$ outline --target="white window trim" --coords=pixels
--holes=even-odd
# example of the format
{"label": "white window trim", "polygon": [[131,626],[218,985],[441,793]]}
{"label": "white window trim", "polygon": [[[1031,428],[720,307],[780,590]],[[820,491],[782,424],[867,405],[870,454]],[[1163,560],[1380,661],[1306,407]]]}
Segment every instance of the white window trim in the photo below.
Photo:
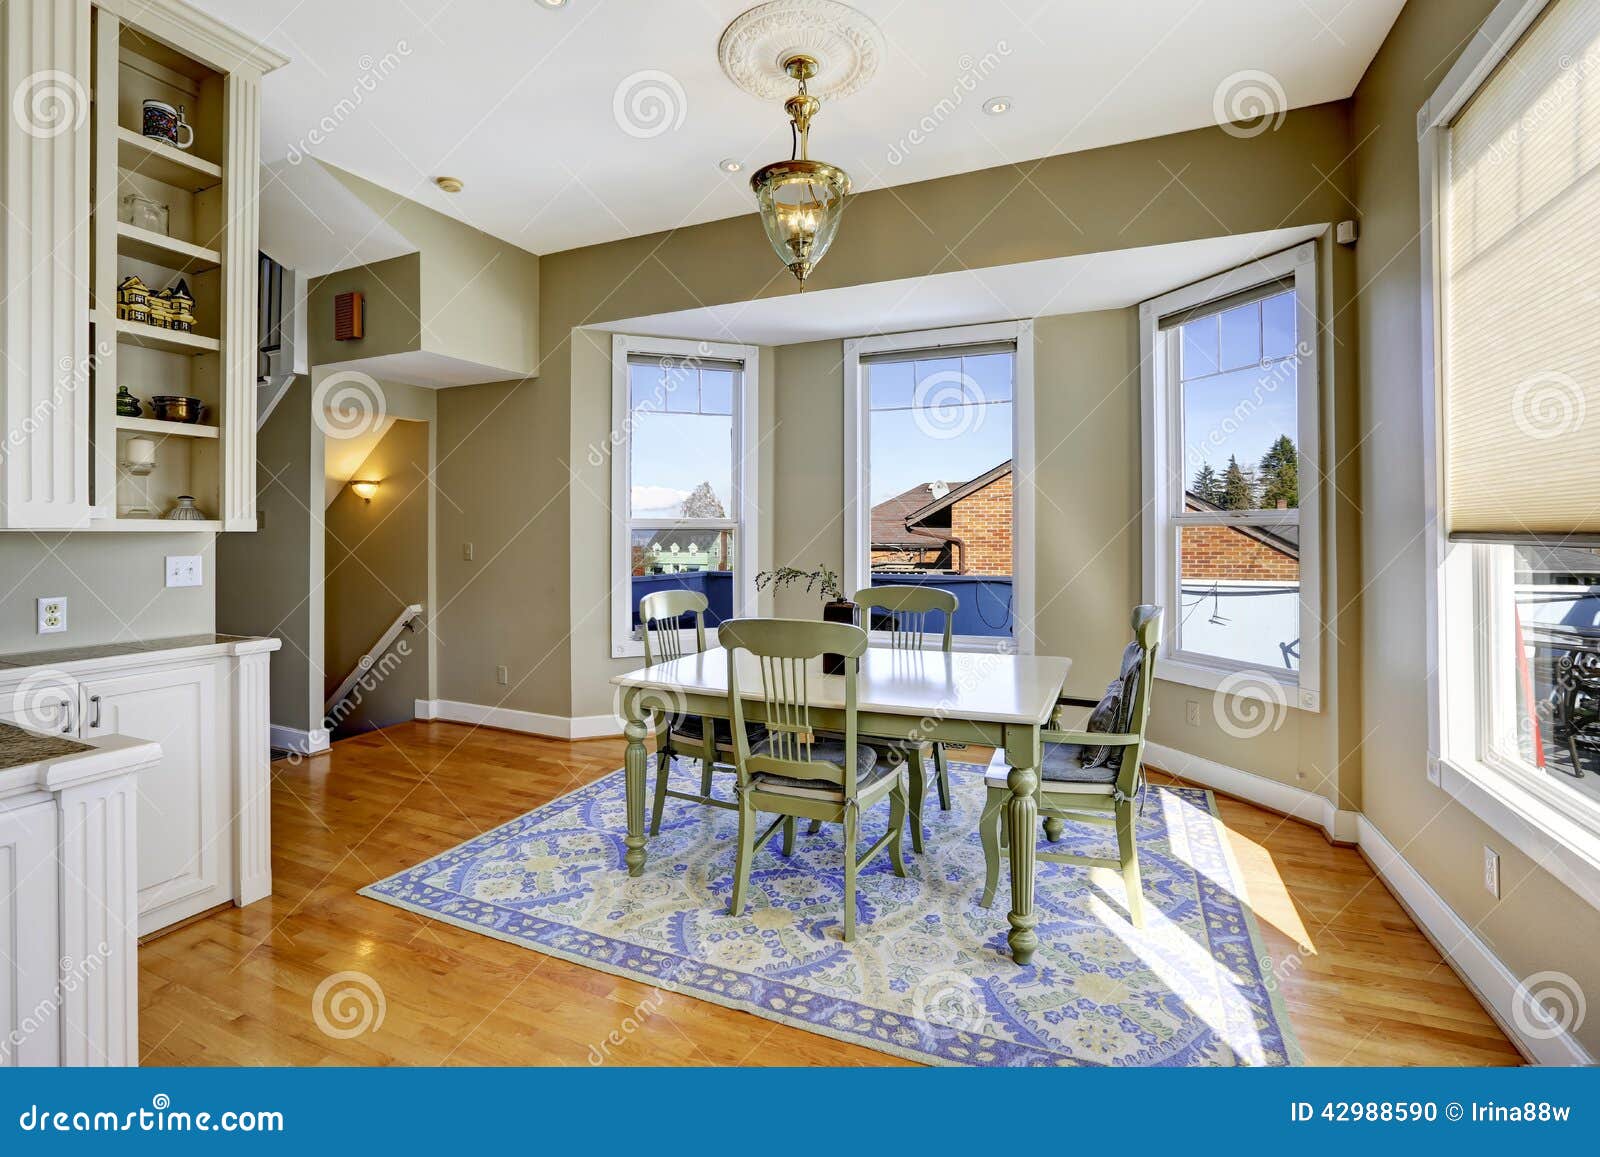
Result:
{"label": "white window trim", "polygon": [[1015,638],[1002,639],[980,636],[955,636],[952,647],[964,651],[1032,654],[1035,647],[1034,614],[1034,561],[1035,489],[1033,321],[1014,321],[847,339],[844,343],[844,457],[845,543],[842,582],[848,594],[870,585],[870,468],[867,438],[870,399],[859,359],[865,355],[1014,340],[1016,347],[1013,389],[1013,518],[1012,613]]}
{"label": "white window trim", "polygon": [[[1173,610],[1164,619],[1158,669],[1161,679],[1261,700],[1282,691],[1284,705],[1312,713],[1321,711],[1322,564],[1320,477],[1320,326],[1317,299],[1316,242],[1310,241],[1145,302],[1140,305],[1143,464],[1142,569],[1144,600]],[[1187,471],[1171,476],[1166,463],[1183,456],[1181,423],[1176,418],[1177,399],[1165,341],[1157,327],[1160,317],[1293,276],[1297,303],[1297,389],[1299,468],[1300,588],[1300,666],[1298,672],[1177,650],[1181,599],[1174,541],[1162,542],[1171,526],[1182,521],[1181,498]],[[1268,524],[1281,517],[1276,511],[1248,512],[1221,520]]]}
{"label": "white window trim", "polygon": [[[734,447],[733,500],[737,513],[736,523],[735,616],[754,616],[758,610],[755,576],[758,568],[760,448],[758,416],[760,384],[759,348],[755,346],[614,334],[612,345],[611,556],[611,653],[614,658],[643,657],[643,640],[632,631],[631,554],[629,547],[629,497],[631,493],[630,413],[628,359],[631,354],[667,357],[742,362],[743,370],[733,402],[734,427],[738,438]],[[684,631],[685,643],[692,649],[692,631]]]}
{"label": "white window trim", "polygon": [[1490,707],[1480,697],[1478,673],[1493,624],[1478,630],[1480,577],[1504,582],[1488,552],[1470,543],[1449,543],[1443,511],[1447,463],[1441,441],[1446,425],[1444,390],[1444,198],[1449,126],[1552,0],[1501,0],[1418,114],[1420,208],[1423,468],[1428,739],[1427,778],[1593,905],[1600,908],[1600,810],[1578,792],[1562,792],[1543,775],[1517,766],[1492,752]]}

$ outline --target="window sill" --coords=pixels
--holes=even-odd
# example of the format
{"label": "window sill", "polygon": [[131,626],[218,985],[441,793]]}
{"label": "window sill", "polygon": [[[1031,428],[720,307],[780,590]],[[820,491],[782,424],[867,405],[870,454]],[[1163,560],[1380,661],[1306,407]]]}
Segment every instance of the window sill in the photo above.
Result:
{"label": "window sill", "polygon": [[1439,788],[1567,886],[1593,908],[1600,909],[1600,837],[1516,781],[1516,777],[1488,764],[1439,758]]}
{"label": "window sill", "polygon": [[1268,688],[1282,688],[1282,705],[1311,713],[1320,713],[1320,693],[1312,688],[1302,687],[1298,673],[1254,667],[1230,667],[1212,666],[1183,659],[1158,657],[1156,672],[1157,679],[1248,698],[1264,699],[1269,696]]}

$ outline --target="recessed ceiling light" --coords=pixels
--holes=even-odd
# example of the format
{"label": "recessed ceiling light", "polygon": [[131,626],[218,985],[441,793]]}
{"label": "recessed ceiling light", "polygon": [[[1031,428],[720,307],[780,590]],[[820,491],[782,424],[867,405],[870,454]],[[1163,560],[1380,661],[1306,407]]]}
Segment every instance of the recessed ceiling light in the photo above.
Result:
{"label": "recessed ceiling light", "polygon": [[436,186],[444,192],[452,194],[460,192],[464,186],[462,181],[458,178],[450,176],[440,176],[433,179]]}
{"label": "recessed ceiling light", "polygon": [[553,9],[564,7],[568,0],[538,0],[542,6]]}
{"label": "recessed ceiling light", "polygon": [[1013,103],[1009,97],[995,97],[985,102],[983,106],[985,112],[990,115],[1002,115],[1010,111]]}
{"label": "recessed ceiling light", "polygon": [[740,172],[743,166],[741,162],[733,158],[725,158],[718,162],[718,167],[723,171],[731,174]]}

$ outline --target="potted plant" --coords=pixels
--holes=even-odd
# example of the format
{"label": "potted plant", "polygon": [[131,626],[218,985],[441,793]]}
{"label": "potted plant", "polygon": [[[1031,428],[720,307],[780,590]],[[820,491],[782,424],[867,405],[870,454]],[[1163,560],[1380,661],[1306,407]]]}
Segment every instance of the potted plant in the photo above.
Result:
{"label": "potted plant", "polygon": [[[755,581],[758,591],[771,587],[774,591],[801,583],[809,594],[813,592],[825,599],[822,610],[823,621],[855,625],[858,606],[846,597],[836,572],[822,564],[810,570],[789,566],[758,573]],[[828,674],[844,674],[844,656],[826,652],[823,657],[823,671]]]}

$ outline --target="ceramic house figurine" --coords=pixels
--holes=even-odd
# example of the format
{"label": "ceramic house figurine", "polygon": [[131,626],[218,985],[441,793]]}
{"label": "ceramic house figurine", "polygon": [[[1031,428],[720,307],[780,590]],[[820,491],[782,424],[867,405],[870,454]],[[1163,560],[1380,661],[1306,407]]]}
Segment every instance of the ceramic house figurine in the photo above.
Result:
{"label": "ceramic house figurine", "polygon": [[148,287],[135,275],[130,275],[121,282],[118,289],[117,304],[117,315],[119,319],[148,324],[151,320],[149,305],[150,295]]}
{"label": "ceramic house figurine", "polygon": [[169,306],[169,327],[183,332],[191,332],[195,329],[194,299],[184,279],[180,277],[176,283],[163,293],[168,296]]}
{"label": "ceramic house figurine", "polygon": [[150,324],[163,329],[172,329],[172,298],[170,288],[150,295],[148,302],[149,306]]}

